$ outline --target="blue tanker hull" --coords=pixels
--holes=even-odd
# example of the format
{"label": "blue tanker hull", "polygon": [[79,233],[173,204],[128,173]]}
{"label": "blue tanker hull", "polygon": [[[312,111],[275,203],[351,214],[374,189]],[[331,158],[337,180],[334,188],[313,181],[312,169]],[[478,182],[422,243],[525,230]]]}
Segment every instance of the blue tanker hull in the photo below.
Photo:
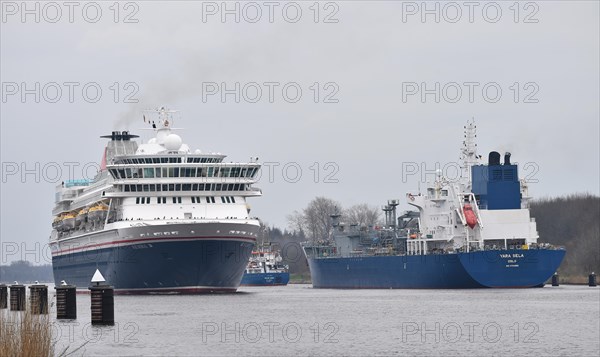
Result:
{"label": "blue tanker hull", "polygon": [[241,285],[246,286],[268,286],[283,285],[287,285],[289,281],[289,272],[280,272],[278,273],[274,272],[272,273],[244,273],[241,283]]}
{"label": "blue tanker hull", "polygon": [[221,292],[235,292],[239,286],[254,244],[253,241],[197,239],[170,241],[164,241],[106,248],[53,256],[53,268],[54,278],[57,285],[63,280],[82,289],[86,290],[96,269],[102,273],[108,284],[115,288],[115,293],[126,294],[145,294],[178,293],[183,294]]}
{"label": "blue tanker hull", "polygon": [[491,288],[520,288],[542,286],[554,273],[566,255],[564,250],[513,250],[501,250],[479,251],[467,253],[400,256],[375,256],[336,258],[308,258],[313,287],[318,288],[367,289],[371,288],[418,289],[436,289]]}

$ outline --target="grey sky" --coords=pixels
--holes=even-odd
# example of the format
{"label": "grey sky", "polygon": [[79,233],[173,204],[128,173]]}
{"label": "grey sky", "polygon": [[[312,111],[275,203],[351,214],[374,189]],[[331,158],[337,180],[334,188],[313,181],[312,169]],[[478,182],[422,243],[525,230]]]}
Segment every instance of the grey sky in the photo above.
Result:
{"label": "grey sky", "polygon": [[[263,162],[278,162],[272,182],[268,181],[268,170],[264,170],[260,185],[265,196],[249,200],[255,214],[267,222],[284,228],[287,214],[306,205],[314,196],[323,195],[340,201],[345,206],[363,202],[379,206],[389,198],[403,198],[407,191],[416,190],[421,178],[417,175],[402,179],[402,162],[424,163],[429,169],[458,160],[463,124],[473,116],[477,122],[480,153],[486,157],[489,150],[512,151],[514,161],[520,163],[521,177],[531,174],[530,192],[536,197],[582,192],[599,193],[599,7],[596,1],[534,2],[535,7],[520,8],[517,24],[512,2],[497,2],[503,13],[495,24],[482,16],[481,10],[488,2],[479,2],[471,24],[467,7],[461,6],[462,16],[456,24],[448,21],[456,15],[446,2],[439,2],[442,13],[438,24],[431,14],[422,22],[419,14],[403,16],[410,8],[408,3],[363,1],[320,3],[318,23],[314,22],[313,2],[296,2],[303,12],[298,22],[290,23],[280,14],[285,2],[279,2],[270,24],[266,6],[258,23],[247,23],[242,12],[239,24],[230,15],[223,24],[218,14],[204,19],[202,2],[133,2],[136,7],[120,8],[118,24],[110,2],[98,2],[103,14],[97,23],[87,22],[81,15],[82,2],[74,11],[74,22],[70,24],[66,7],[57,24],[45,21],[55,15],[49,8],[36,24],[32,15],[22,21],[4,1],[1,28],[1,157],[4,179],[7,165],[24,163],[30,169],[56,162],[63,168],[61,180],[69,178],[65,162],[77,162],[76,176],[81,176],[81,165],[100,160],[105,141],[98,136],[126,128],[147,138],[139,109],[164,105],[183,111],[175,126],[186,128],[179,133],[191,148],[225,153],[231,161],[244,161],[255,155]],[[55,183],[36,181],[32,173],[22,182],[20,172],[2,181],[1,239],[3,244],[2,263],[23,257],[24,253],[6,255],[7,241],[32,250],[36,241],[45,244],[50,232]],[[63,96],[55,103],[29,95],[23,104],[19,94],[7,95],[8,82],[34,84],[78,82],[72,104],[63,85]],[[239,84],[260,83],[264,93],[258,103],[236,102],[230,94],[223,104],[217,94],[202,102],[203,82]],[[422,103],[419,93],[403,99],[403,82],[426,83],[428,89],[454,82],[462,85],[462,98],[450,104],[451,91],[436,104],[433,93]],[[89,103],[80,95],[83,84],[97,82],[103,92],[98,103]],[[298,103],[287,103],[280,92],[285,83],[296,83],[303,91]],[[496,83],[503,91],[497,103],[488,103],[480,91],[486,83]],[[286,182],[281,169],[286,163],[295,163],[303,169],[299,182]],[[137,83],[139,104],[123,103],[128,82]],[[271,104],[264,82],[279,82]],[[323,103],[325,96],[337,85],[336,103]],[[478,82],[471,104],[465,82]],[[320,83],[319,103],[314,103],[313,82]],[[123,23],[124,16],[135,10],[136,23]],[[113,82],[120,84],[118,103],[113,102]],[[334,166],[336,183],[323,182]],[[337,23],[324,23],[325,16],[333,13]],[[25,257],[43,262],[42,253]],[[315,184],[314,161],[321,167]],[[520,89],[515,103],[515,81]],[[336,85],[322,88],[328,82]]]}

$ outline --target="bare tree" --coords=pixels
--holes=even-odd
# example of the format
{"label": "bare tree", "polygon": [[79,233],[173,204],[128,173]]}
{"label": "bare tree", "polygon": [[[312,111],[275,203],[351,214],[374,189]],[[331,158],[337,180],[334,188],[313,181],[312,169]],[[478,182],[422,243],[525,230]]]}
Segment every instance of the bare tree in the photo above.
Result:
{"label": "bare tree", "polygon": [[381,214],[381,210],[377,207],[364,204],[358,204],[344,210],[344,217],[347,223],[354,224],[370,226],[376,225],[380,223]]}
{"label": "bare tree", "polygon": [[328,239],[332,228],[332,225],[330,215],[341,212],[341,205],[337,202],[328,198],[322,197],[315,197],[302,212],[295,211],[287,217],[288,224],[292,229],[304,232],[311,240],[321,240]]}
{"label": "bare tree", "polygon": [[289,229],[295,233],[301,234],[300,233],[305,231],[305,222],[304,215],[296,210],[294,212],[286,216]]}

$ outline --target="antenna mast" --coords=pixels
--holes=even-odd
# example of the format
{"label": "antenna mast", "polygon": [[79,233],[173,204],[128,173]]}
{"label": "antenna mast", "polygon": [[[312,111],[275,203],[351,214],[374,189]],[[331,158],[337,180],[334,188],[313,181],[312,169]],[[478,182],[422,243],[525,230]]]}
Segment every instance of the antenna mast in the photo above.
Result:
{"label": "antenna mast", "polygon": [[470,183],[471,181],[471,167],[478,164],[480,158],[477,154],[477,144],[475,143],[476,133],[476,126],[473,118],[464,128],[464,138],[463,145],[461,149],[461,154],[460,158],[462,161],[462,177],[467,178]]}

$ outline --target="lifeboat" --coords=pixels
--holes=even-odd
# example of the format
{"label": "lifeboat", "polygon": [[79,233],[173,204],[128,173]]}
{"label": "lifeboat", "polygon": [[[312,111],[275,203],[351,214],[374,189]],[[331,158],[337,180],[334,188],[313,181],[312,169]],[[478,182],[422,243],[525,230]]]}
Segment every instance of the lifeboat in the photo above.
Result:
{"label": "lifeboat", "polygon": [[76,216],[75,213],[69,212],[65,214],[64,213],[62,220],[62,226],[63,230],[69,230],[74,228],[75,226],[75,220]]}
{"label": "lifeboat", "polygon": [[99,203],[90,208],[87,215],[89,220],[93,222],[103,221],[106,218],[108,210],[108,206],[107,205],[103,203]]}
{"label": "lifeboat", "polygon": [[474,213],[470,204],[464,204],[463,209],[464,215],[468,226],[472,229],[477,225],[477,219]]}
{"label": "lifeboat", "polygon": [[76,217],[75,224],[78,227],[83,224],[85,224],[87,218],[88,210],[87,208],[82,208],[78,213]]}
{"label": "lifeboat", "polygon": [[58,230],[62,223],[62,216],[56,216],[53,221],[52,224],[52,228]]}

